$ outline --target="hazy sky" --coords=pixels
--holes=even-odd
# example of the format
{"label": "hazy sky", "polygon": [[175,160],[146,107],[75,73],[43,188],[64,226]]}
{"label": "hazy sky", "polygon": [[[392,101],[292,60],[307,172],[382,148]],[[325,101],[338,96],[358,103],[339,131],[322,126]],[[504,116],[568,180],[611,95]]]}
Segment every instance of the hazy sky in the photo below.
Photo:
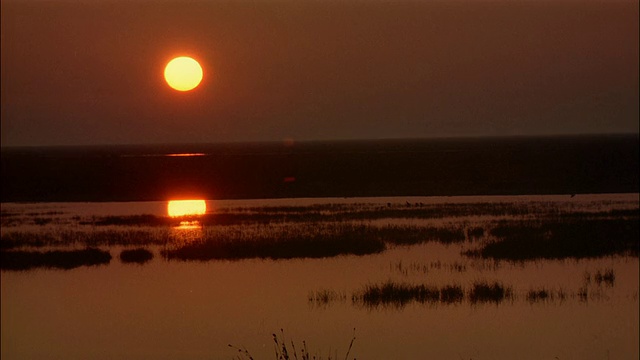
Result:
{"label": "hazy sky", "polygon": [[[1,1],[1,114],[2,146],[254,141],[292,139],[296,140],[592,133],[638,133],[638,2],[534,1],[340,1],[202,1],[198,2],[30,1]],[[202,63],[205,73],[202,85],[188,94],[169,89],[162,76],[164,65],[175,55],[191,55]]]}

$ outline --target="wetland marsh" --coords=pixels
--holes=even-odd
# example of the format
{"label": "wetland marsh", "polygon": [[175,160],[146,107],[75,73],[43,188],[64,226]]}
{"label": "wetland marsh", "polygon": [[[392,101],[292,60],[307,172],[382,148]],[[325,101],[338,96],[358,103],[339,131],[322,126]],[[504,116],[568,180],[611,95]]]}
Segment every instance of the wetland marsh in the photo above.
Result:
{"label": "wetland marsh", "polygon": [[[272,333],[282,328],[294,337],[311,344],[318,357],[345,352],[355,326],[358,339],[349,353],[356,358],[415,358],[415,353],[434,358],[578,358],[634,358],[638,353],[638,194],[606,194],[569,196],[400,197],[207,201],[207,212],[200,216],[168,217],[166,202],[3,204],[1,241],[3,358],[47,355],[69,358],[111,358],[125,353],[134,357],[173,358],[231,358],[236,355],[228,343],[240,345],[256,358],[273,358]],[[35,345],[27,340],[36,336],[40,341]],[[522,354],[522,346],[532,349]],[[97,332],[82,332],[93,327]]]}

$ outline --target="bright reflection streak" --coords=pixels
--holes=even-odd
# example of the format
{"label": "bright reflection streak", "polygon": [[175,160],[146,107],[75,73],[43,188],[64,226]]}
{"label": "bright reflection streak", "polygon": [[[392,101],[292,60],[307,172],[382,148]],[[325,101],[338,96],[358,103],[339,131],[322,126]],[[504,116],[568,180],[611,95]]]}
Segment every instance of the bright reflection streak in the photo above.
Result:
{"label": "bright reflection streak", "polygon": [[168,215],[172,217],[192,216],[203,215],[206,213],[206,204],[205,200],[174,200],[168,202]]}
{"label": "bright reflection streak", "polygon": [[199,229],[203,228],[199,221],[181,221],[179,225],[175,228],[179,230],[187,230]]}
{"label": "bright reflection streak", "polygon": [[171,235],[174,240],[175,244],[179,246],[185,244],[194,242],[202,240],[203,234],[203,227],[199,221],[181,221],[179,225],[172,228],[171,231]]}
{"label": "bright reflection streak", "polygon": [[203,153],[170,153],[172,154],[167,154],[164,156],[171,157],[188,157],[201,156],[205,156],[205,154]]}

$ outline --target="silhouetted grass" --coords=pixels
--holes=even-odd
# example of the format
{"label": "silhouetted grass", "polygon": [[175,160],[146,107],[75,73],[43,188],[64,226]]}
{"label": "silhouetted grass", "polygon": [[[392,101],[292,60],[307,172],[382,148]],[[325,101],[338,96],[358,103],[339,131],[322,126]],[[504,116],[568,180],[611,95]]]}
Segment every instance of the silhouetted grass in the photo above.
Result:
{"label": "silhouetted grass", "polygon": [[407,264],[403,263],[403,261],[400,261],[390,264],[390,269],[398,272],[406,276],[413,273],[425,274],[432,270],[440,270],[444,269],[453,272],[461,273],[467,270],[466,264],[458,262],[444,262],[437,260],[439,261],[433,261],[428,264],[425,264],[417,262],[411,262]]}
{"label": "silhouetted grass", "polygon": [[34,251],[0,251],[0,267],[3,270],[27,270],[37,268],[73,269],[82,266],[91,266],[107,264],[111,261],[111,256],[108,251],[104,251],[94,248],[87,248],[82,250],[58,251],[48,251],[44,252]]}
{"label": "silhouetted grass", "polygon": [[388,306],[400,308],[412,302],[437,304],[435,303],[450,304],[459,303],[463,301],[465,297],[464,289],[458,285],[448,285],[441,288],[421,284],[414,285],[389,281],[379,285],[374,284],[366,285],[363,290],[357,292],[352,295],[352,303],[369,307]]}
{"label": "silhouetted grass", "polygon": [[50,232],[38,232],[18,231],[4,232],[0,241],[0,249],[4,250],[18,248],[23,246],[40,247],[50,245],[57,242],[57,237]]}
{"label": "silhouetted grass", "polygon": [[173,219],[169,217],[157,216],[146,214],[140,215],[118,216],[93,217],[80,220],[79,225],[105,226],[116,225],[124,226],[137,225],[156,226],[169,225],[172,223]]}
{"label": "silhouetted grass", "polygon": [[531,302],[544,301],[551,297],[550,293],[545,289],[540,289],[538,290],[530,290],[527,294],[527,299]]}
{"label": "silhouetted grass", "polygon": [[[312,354],[307,347],[306,341],[302,341],[302,345],[300,348],[299,358],[298,356],[298,352],[293,341],[290,341],[290,347],[286,342],[283,329],[280,329],[280,337],[274,333],[272,335],[274,346],[274,355],[276,360],[289,360],[294,359],[299,360],[322,360],[324,357]],[[255,360],[247,349],[243,347],[239,347],[229,344],[228,346],[237,351],[238,355],[233,359],[242,360]],[[354,329],[354,334],[350,342],[343,359],[347,360],[352,349],[355,339],[355,327]],[[334,355],[329,354],[326,360],[337,360],[338,358],[337,349]]]}
{"label": "silhouetted grass", "polygon": [[392,225],[379,229],[386,234],[384,234],[386,242],[398,245],[409,245],[433,241],[447,244],[452,243],[461,242],[466,239],[462,228],[427,227],[405,226],[399,226]]}
{"label": "silhouetted grass", "polygon": [[286,259],[295,258],[318,258],[331,257],[339,255],[364,255],[382,252],[386,247],[384,242],[374,228],[363,226],[342,225],[333,227],[291,228],[287,227],[275,232],[257,233],[255,238],[247,238],[241,234],[219,234],[231,236],[226,238],[209,238],[203,241],[184,245],[175,249],[163,250],[162,255],[169,259],[188,260],[233,259],[252,258]]}
{"label": "silhouetted grass", "polygon": [[450,285],[444,287],[440,289],[440,300],[441,302],[449,304],[458,302],[462,302],[464,296],[464,292],[462,287],[454,285]]}
{"label": "silhouetted grass", "polygon": [[602,271],[598,270],[595,274],[594,277],[594,281],[595,281],[597,285],[601,285],[603,283],[608,286],[613,286],[615,283],[615,274],[613,270],[614,269],[607,269]]}
{"label": "silhouetted grass", "polygon": [[334,290],[330,290],[324,289],[326,290],[320,290],[309,293],[308,297],[308,301],[315,305],[320,305],[325,306],[331,303],[338,301],[344,302],[348,298],[344,292],[338,292]]}
{"label": "silhouetted grass", "polygon": [[50,231],[8,231],[3,233],[0,242],[0,249],[14,249],[22,247],[68,246],[79,245],[94,247],[99,246],[163,244],[169,241],[169,233],[168,229],[161,229],[153,230],[129,228],[121,228],[112,229],[105,228],[97,230],[86,229],[78,230],[69,229]]}
{"label": "silhouetted grass", "polygon": [[352,300],[356,303],[361,303],[369,307],[381,305],[390,305],[394,307],[402,307],[411,302],[426,303],[437,303],[440,299],[440,291],[435,287],[423,285],[413,285],[390,282],[379,285],[367,285],[363,291],[353,295]]}
{"label": "silhouetted grass", "polygon": [[567,222],[508,223],[503,224],[491,230],[491,234],[499,238],[499,241],[487,244],[479,250],[465,253],[486,258],[513,260],[517,261],[535,259],[591,258],[612,255],[625,255],[638,256],[640,239],[638,219],[575,219]]}
{"label": "silhouetted grass", "polygon": [[472,304],[493,302],[497,304],[513,296],[513,292],[510,287],[506,287],[497,282],[490,284],[486,282],[475,282],[472,286],[468,294],[468,299]]}
{"label": "silhouetted grass", "polygon": [[[205,225],[263,224],[289,222],[333,222],[340,221],[413,218],[418,219],[439,219],[449,217],[482,216],[547,216],[551,214],[558,218],[610,216],[637,216],[638,210],[617,210],[598,212],[569,212],[558,209],[558,205],[542,202],[510,203],[488,203],[434,204],[410,203],[381,205],[364,203],[358,204],[317,204],[306,206],[276,206],[240,207],[221,209],[214,213],[209,213],[199,217],[200,221]],[[110,216],[83,218],[78,222],[82,225],[103,226],[122,225],[164,226],[174,224],[181,220],[165,216],[145,215],[129,215],[125,216]],[[474,237],[480,237],[483,232],[483,228],[473,228],[469,234]],[[13,215],[8,212],[7,217]]]}
{"label": "silhouetted grass", "polygon": [[153,253],[146,249],[142,248],[136,248],[138,249],[127,250],[123,250],[120,254],[120,258],[121,262],[126,263],[132,263],[143,264],[149,261],[153,258]]}
{"label": "silhouetted grass", "polygon": [[545,288],[539,289],[533,289],[529,290],[526,294],[526,298],[530,303],[558,301],[562,302],[567,298],[568,294],[562,288],[558,290],[549,290]]}

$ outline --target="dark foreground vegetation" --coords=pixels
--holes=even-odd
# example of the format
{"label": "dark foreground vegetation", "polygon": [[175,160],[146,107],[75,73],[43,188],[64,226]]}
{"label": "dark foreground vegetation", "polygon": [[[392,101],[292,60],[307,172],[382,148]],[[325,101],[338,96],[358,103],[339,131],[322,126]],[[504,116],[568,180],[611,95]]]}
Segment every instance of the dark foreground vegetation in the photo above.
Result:
{"label": "dark foreground vegetation", "polygon": [[3,270],[28,270],[38,268],[71,269],[83,266],[105,265],[110,263],[112,257],[109,252],[94,248],[87,248],[80,250],[58,251],[60,250],[43,252],[37,251],[0,251],[0,268]]}
{"label": "dark foreground vegetation", "polygon": [[[282,328],[279,336],[273,332],[272,337],[275,346],[274,357],[277,360],[289,360],[293,359],[298,360],[321,360],[325,359],[323,356],[312,353],[308,348],[306,341],[303,341],[298,351],[293,340],[287,342],[284,335],[284,331]],[[245,348],[229,344],[228,346],[238,352],[233,359],[240,360],[252,360],[254,359],[250,352]],[[326,360],[336,360],[341,359],[348,360],[355,340],[355,327],[354,330],[354,334],[349,344],[344,357],[339,357],[336,349],[334,354],[329,354]]]}

